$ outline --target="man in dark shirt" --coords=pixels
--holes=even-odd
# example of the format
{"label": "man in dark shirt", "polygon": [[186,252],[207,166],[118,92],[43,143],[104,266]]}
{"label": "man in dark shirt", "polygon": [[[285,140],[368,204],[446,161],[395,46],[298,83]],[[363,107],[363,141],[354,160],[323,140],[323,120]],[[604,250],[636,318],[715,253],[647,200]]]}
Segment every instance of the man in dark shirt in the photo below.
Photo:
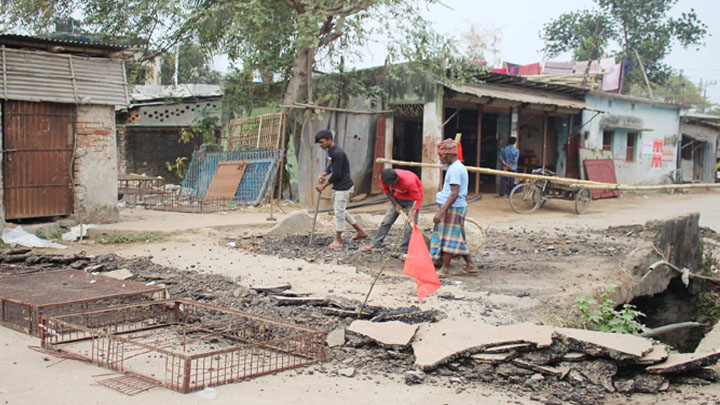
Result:
{"label": "man in dark shirt", "polygon": [[[315,188],[318,192],[322,192],[327,187],[332,184],[332,193],[334,212],[336,223],[336,233],[333,241],[328,247],[332,249],[337,249],[342,247],[341,235],[344,230],[346,221],[352,225],[357,232],[350,240],[356,240],[370,237],[359,225],[355,219],[346,209],[348,201],[354,190],[353,183],[350,173],[350,165],[347,156],[343,150],[334,144],[332,133],[326,130],[320,130],[315,137],[315,141],[321,148],[327,152],[328,165],[318,178],[319,185]],[[327,174],[331,176],[326,180]]]}

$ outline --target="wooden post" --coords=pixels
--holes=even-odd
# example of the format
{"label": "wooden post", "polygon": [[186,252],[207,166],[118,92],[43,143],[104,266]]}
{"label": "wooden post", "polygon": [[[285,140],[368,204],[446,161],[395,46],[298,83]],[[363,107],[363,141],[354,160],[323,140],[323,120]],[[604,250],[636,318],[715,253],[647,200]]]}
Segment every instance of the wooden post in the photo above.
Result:
{"label": "wooden post", "polygon": [[[482,105],[478,105],[477,118],[477,128],[476,135],[477,145],[476,152],[477,150],[475,165],[478,168],[481,164],[481,155],[482,133],[482,117],[483,119]],[[475,194],[480,194],[480,173],[476,173],[475,180]]]}
{"label": "wooden post", "polygon": [[545,170],[546,166],[546,153],[548,137],[548,117],[547,113],[543,113],[543,123],[544,121],[543,130],[543,138],[542,161],[542,167],[543,171]]}
{"label": "wooden post", "polygon": [[[309,182],[311,185],[315,183],[311,180],[314,179],[314,175],[312,172],[312,158],[313,140],[312,119],[313,111],[311,107],[306,110],[308,113],[308,138],[311,144],[308,157],[309,161],[308,162]],[[308,71],[307,84],[307,88],[308,104],[312,105],[312,64],[310,54],[308,54],[308,59],[307,63]],[[320,193],[312,193],[311,191],[310,195],[314,197],[316,194],[319,202],[320,197]],[[301,132],[301,138],[303,135]],[[323,166],[324,169],[324,163]]]}

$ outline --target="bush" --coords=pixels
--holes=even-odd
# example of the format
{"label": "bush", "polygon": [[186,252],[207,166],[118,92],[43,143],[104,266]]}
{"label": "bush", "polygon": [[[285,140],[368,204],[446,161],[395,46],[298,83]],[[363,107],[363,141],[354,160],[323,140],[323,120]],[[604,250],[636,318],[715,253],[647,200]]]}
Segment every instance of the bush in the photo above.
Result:
{"label": "bush", "polygon": [[579,314],[584,328],[597,331],[618,333],[631,334],[644,330],[645,326],[636,319],[646,316],[641,312],[636,310],[636,306],[629,304],[624,304],[620,310],[616,310],[610,297],[615,291],[614,286],[609,286],[601,292],[599,301],[585,296],[576,297],[573,310]]}

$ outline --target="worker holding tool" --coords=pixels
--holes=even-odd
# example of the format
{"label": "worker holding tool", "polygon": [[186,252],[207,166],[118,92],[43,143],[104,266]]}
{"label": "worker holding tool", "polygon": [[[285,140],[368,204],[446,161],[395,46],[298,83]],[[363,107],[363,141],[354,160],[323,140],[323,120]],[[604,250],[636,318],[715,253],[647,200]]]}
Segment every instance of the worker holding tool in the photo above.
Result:
{"label": "worker holding tool", "polygon": [[381,247],[385,238],[402,211],[409,217],[408,222],[409,226],[405,227],[404,234],[400,247],[402,253],[405,254],[408,249],[413,223],[417,223],[420,209],[424,197],[422,184],[417,175],[410,171],[399,169],[385,168],[380,175],[380,183],[383,191],[390,201],[387,211],[379,228],[370,245],[363,249],[363,251],[369,251]]}
{"label": "worker holding tool", "polygon": [[[327,154],[328,164],[325,170],[319,175],[316,190],[320,193],[330,185],[332,184],[332,196],[336,226],[336,233],[333,241],[328,247],[331,249],[337,249],[342,247],[342,242],[341,235],[344,230],[346,221],[351,224],[357,233],[350,240],[356,240],[368,238],[369,236],[360,226],[355,219],[347,210],[348,201],[354,190],[353,183],[350,173],[350,166],[348,158],[344,151],[333,142],[333,136],[331,132],[327,130],[320,130],[315,137],[315,141]],[[330,175],[328,179],[325,178]]]}
{"label": "worker holding tool", "polygon": [[458,150],[456,142],[451,139],[446,139],[438,145],[438,153],[441,163],[448,166],[442,189],[436,194],[436,201],[438,209],[433,219],[435,225],[431,241],[430,252],[433,260],[442,262],[441,267],[438,273],[438,277],[448,277],[450,263],[453,256],[460,255],[465,259],[466,266],[460,274],[473,274],[479,272],[471,256],[467,242],[464,226],[468,208],[466,200],[469,177],[467,170],[457,157]]}

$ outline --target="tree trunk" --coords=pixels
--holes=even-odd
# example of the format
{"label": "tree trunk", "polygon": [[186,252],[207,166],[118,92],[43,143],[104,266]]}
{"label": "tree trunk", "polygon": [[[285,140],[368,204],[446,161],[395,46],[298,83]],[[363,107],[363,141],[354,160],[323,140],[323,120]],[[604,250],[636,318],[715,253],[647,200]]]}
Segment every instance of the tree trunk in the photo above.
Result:
{"label": "tree trunk", "polygon": [[314,63],[315,51],[308,48],[298,50],[298,51],[293,64],[292,75],[286,89],[283,100],[283,104],[288,105],[298,102],[302,99],[302,90],[307,86],[307,79],[309,74],[308,69],[308,59],[312,58]]}

